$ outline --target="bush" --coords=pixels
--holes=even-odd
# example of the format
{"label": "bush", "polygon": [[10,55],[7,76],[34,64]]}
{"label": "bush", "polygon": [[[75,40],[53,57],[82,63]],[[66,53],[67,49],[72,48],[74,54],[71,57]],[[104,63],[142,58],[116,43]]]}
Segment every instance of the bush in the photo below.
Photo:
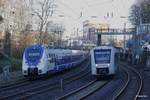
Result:
{"label": "bush", "polygon": [[10,70],[10,72],[15,71],[21,70],[22,66],[22,60],[19,60],[19,59],[4,57],[6,58],[0,59],[0,66],[1,64],[0,69],[0,73],[2,73],[4,66],[9,65],[11,65]]}
{"label": "bush", "polygon": [[17,71],[22,69],[22,60],[17,59],[13,58],[11,60],[11,66],[10,71]]}
{"label": "bush", "polygon": [[0,74],[3,70],[3,67],[7,65],[10,65],[11,63],[10,59],[6,56],[5,55],[0,53]]}

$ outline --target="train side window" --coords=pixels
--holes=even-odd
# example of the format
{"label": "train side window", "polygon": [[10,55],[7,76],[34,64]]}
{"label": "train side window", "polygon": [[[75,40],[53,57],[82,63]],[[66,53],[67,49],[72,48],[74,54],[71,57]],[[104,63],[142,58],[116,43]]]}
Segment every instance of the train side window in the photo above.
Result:
{"label": "train side window", "polygon": [[119,57],[118,53],[115,53],[115,55],[114,60],[116,64],[119,59],[118,58],[118,55]]}

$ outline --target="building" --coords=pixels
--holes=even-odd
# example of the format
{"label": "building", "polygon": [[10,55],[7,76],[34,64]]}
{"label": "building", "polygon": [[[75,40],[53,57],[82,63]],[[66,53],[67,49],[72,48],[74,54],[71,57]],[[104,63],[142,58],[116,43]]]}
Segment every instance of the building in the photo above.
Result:
{"label": "building", "polygon": [[[109,24],[105,23],[97,23],[87,20],[83,22],[83,38],[90,43],[97,44],[97,34],[95,34],[95,29],[103,29],[103,33],[104,32],[109,28]],[[110,38],[112,38],[112,36],[107,36],[103,35],[102,38],[102,42],[104,43],[108,43]]]}
{"label": "building", "polygon": [[88,42],[86,43],[92,43],[96,44],[97,42],[97,36],[98,35],[94,34],[96,26],[96,25],[88,20],[87,20],[83,22],[83,43],[84,43]]}
{"label": "building", "polygon": [[[112,26],[109,24],[105,22],[104,24],[104,22],[102,23],[94,22],[87,20],[83,22],[83,38],[85,41],[86,42],[89,44],[97,44],[97,34],[95,34],[95,30],[98,29],[99,29],[103,32],[105,33],[106,32],[113,27],[114,26]],[[131,36],[117,35],[102,35],[101,38],[102,44],[114,44],[120,47],[124,46],[123,45],[123,41],[125,41],[131,38],[129,37]]]}

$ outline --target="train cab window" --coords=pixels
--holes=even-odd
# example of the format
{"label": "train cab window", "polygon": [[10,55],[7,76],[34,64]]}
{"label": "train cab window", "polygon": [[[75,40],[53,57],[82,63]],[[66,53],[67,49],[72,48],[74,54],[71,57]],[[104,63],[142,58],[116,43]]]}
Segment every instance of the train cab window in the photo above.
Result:
{"label": "train cab window", "polygon": [[94,56],[95,62],[96,64],[105,63],[110,63],[111,53],[111,49],[103,49],[101,50],[94,50]]}
{"label": "train cab window", "polygon": [[40,48],[35,48],[37,49],[33,48],[28,48],[28,50],[27,48],[25,52],[25,56],[27,60],[27,61],[34,62],[35,62],[41,58],[42,56],[42,49]]}

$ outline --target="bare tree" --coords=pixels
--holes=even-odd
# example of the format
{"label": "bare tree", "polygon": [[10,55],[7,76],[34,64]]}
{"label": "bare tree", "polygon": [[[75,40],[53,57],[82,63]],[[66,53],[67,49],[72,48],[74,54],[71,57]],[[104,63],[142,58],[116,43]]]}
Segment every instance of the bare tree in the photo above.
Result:
{"label": "bare tree", "polygon": [[4,11],[4,5],[6,5],[6,0],[0,0],[0,25],[2,23],[4,19],[2,15],[2,14]]}
{"label": "bare tree", "polygon": [[36,14],[39,19],[39,41],[40,43],[44,40],[43,39],[42,35],[46,24],[47,24],[49,17],[51,17],[53,14],[54,9],[55,5],[54,0],[36,0],[35,4],[40,6],[37,7],[39,8],[33,8],[34,13]]}
{"label": "bare tree", "polygon": [[47,33],[52,37],[51,39],[53,40],[49,40],[55,42],[59,42],[59,45],[62,39],[63,34],[65,30],[65,27],[63,23],[58,23],[48,22],[48,24],[46,28],[47,29]]}
{"label": "bare tree", "polygon": [[133,5],[132,5],[130,13],[130,17],[129,18],[132,24],[135,25],[139,25],[141,23],[150,23],[150,0],[141,0],[141,1],[136,3]]}
{"label": "bare tree", "polygon": [[0,7],[4,6],[6,2],[6,0],[0,0]]}

